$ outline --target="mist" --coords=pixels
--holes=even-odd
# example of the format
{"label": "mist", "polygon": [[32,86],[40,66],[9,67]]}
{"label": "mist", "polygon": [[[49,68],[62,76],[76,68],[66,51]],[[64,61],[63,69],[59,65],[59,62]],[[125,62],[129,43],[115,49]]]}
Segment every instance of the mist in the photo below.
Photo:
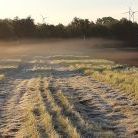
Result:
{"label": "mist", "polygon": [[79,56],[88,56],[91,58],[102,59],[106,59],[116,61],[116,62],[125,64],[138,66],[138,51],[134,48],[127,46],[124,42],[120,41],[111,40],[99,38],[94,38],[96,39],[89,39],[85,40],[81,39],[59,39],[41,40],[36,39],[30,40],[20,40],[16,41],[0,42],[0,58],[10,58],[26,56],[46,56],[61,55],[68,56],[66,55]]}

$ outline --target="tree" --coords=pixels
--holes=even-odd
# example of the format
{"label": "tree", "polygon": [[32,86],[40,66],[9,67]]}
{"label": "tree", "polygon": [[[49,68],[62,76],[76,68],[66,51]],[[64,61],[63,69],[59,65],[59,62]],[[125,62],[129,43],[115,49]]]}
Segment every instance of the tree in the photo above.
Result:
{"label": "tree", "polygon": [[87,36],[88,36],[88,32],[90,28],[90,21],[87,19],[80,19],[76,17],[75,17],[71,23],[70,25],[69,23],[69,29],[71,29],[71,30],[75,35],[76,36],[82,37]]}
{"label": "tree", "polygon": [[8,19],[0,20],[0,39],[5,39],[24,38],[70,38],[68,37],[73,38],[96,37],[100,37],[113,38],[128,41],[138,41],[138,25],[137,23],[133,23],[124,18],[119,21],[111,17],[104,17],[100,19],[97,19],[97,22],[95,23],[91,21],[91,22],[87,19],[82,19],[75,17],[71,23],[66,26],[62,24],[55,25],[47,24],[35,24],[33,18],[29,17],[23,19],[19,19],[17,16],[14,20]]}
{"label": "tree", "polygon": [[13,25],[15,33],[17,37],[22,37],[20,38],[25,37],[30,37],[34,36],[36,27],[34,23],[34,20],[30,17],[25,18],[27,19],[19,19],[17,16],[13,21]]}
{"label": "tree", "polygon": [[6,38],[7,39],[8,37],[8,39],[13,37],[14,35],[14,30],[12,25],[12,21],[8,19],[4,19],[6,20],[0,20],[0,37],[1,39],[5,39]]}
{"label": "tree", "polygon": [[96,24],[109,26],[110,25],[114,24],[118,22],[119,21],[111,17],[104,17],[102,18],[98,18],[96,22]]}

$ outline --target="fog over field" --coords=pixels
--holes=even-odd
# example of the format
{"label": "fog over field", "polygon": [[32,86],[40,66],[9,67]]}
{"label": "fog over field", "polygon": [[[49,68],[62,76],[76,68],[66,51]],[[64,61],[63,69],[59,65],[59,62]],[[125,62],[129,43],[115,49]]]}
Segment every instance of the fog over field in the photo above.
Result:
{"label": "fog over field", "polygon": [[89,39],[85,40],[81,39],[70,39],[64,40],[60,39],[40,40],[36,40],[32,39],[34,40],[20,40],[16,41],[0,42],[0,55],[2,58],[6,58],[10,56],[12,57],[21,56],[40,56],[63,55],[83,56],[88,56],[92,58],[105,59],[116,61],[116,62],[125,64],[138,66],[138,49],[135,47],[130,46],[132,45],[128,45],[120,41],[111,40],[103,39]]}

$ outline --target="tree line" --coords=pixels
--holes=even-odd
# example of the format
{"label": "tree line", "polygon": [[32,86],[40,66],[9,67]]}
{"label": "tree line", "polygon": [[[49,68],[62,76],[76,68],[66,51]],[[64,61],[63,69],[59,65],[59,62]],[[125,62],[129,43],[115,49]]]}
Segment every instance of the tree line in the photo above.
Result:
{"label": "tree line", "polygon": [[35,24],[34,20],[30,17],[23,19],[17,17],[12,20],[13,19],[1,19],[0,22],[0,39],[12,39],[31,38],[83,38],[100,37],[117,39],[124,40],[137,41],[138,39],[138,25],[136,22],[134,23],[124,18],[120,20],[115,19],[111,17],[107,17],[99,18],[95,23],[92,21],[87,20],[89,19],[81,19],[76,17],[67,25],[66,26],[62,24],[55,25],[43,23]]}

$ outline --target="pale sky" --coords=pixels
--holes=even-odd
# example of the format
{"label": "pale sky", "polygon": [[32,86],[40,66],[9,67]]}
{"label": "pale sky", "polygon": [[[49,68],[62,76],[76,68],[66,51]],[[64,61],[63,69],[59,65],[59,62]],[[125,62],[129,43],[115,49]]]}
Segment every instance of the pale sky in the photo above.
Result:
{"label": "pale sky", "polygon": [[[98,18],[100,18],[106,16],[111,16],[115,18],[119,19],[123,17],[128,17],[127,13],[126,15],[121,13],[128,11],[129,7],[131,6],[133,10],[137,10],[138,11],[138,0],[0,0],[0,18],[12,18],[12,20],[15,16],[19,16],[20,18],[24,18],[30,15],[31,16],[37,21],[35,22],[42,22],[42,18],[41,15],[47,17],[46,22],[52,24],[57,24],[59,23],[68,24],[74,17],[87,18],[94,21]],[[138,13],[135,16],[136,21],[138,21]]]}

